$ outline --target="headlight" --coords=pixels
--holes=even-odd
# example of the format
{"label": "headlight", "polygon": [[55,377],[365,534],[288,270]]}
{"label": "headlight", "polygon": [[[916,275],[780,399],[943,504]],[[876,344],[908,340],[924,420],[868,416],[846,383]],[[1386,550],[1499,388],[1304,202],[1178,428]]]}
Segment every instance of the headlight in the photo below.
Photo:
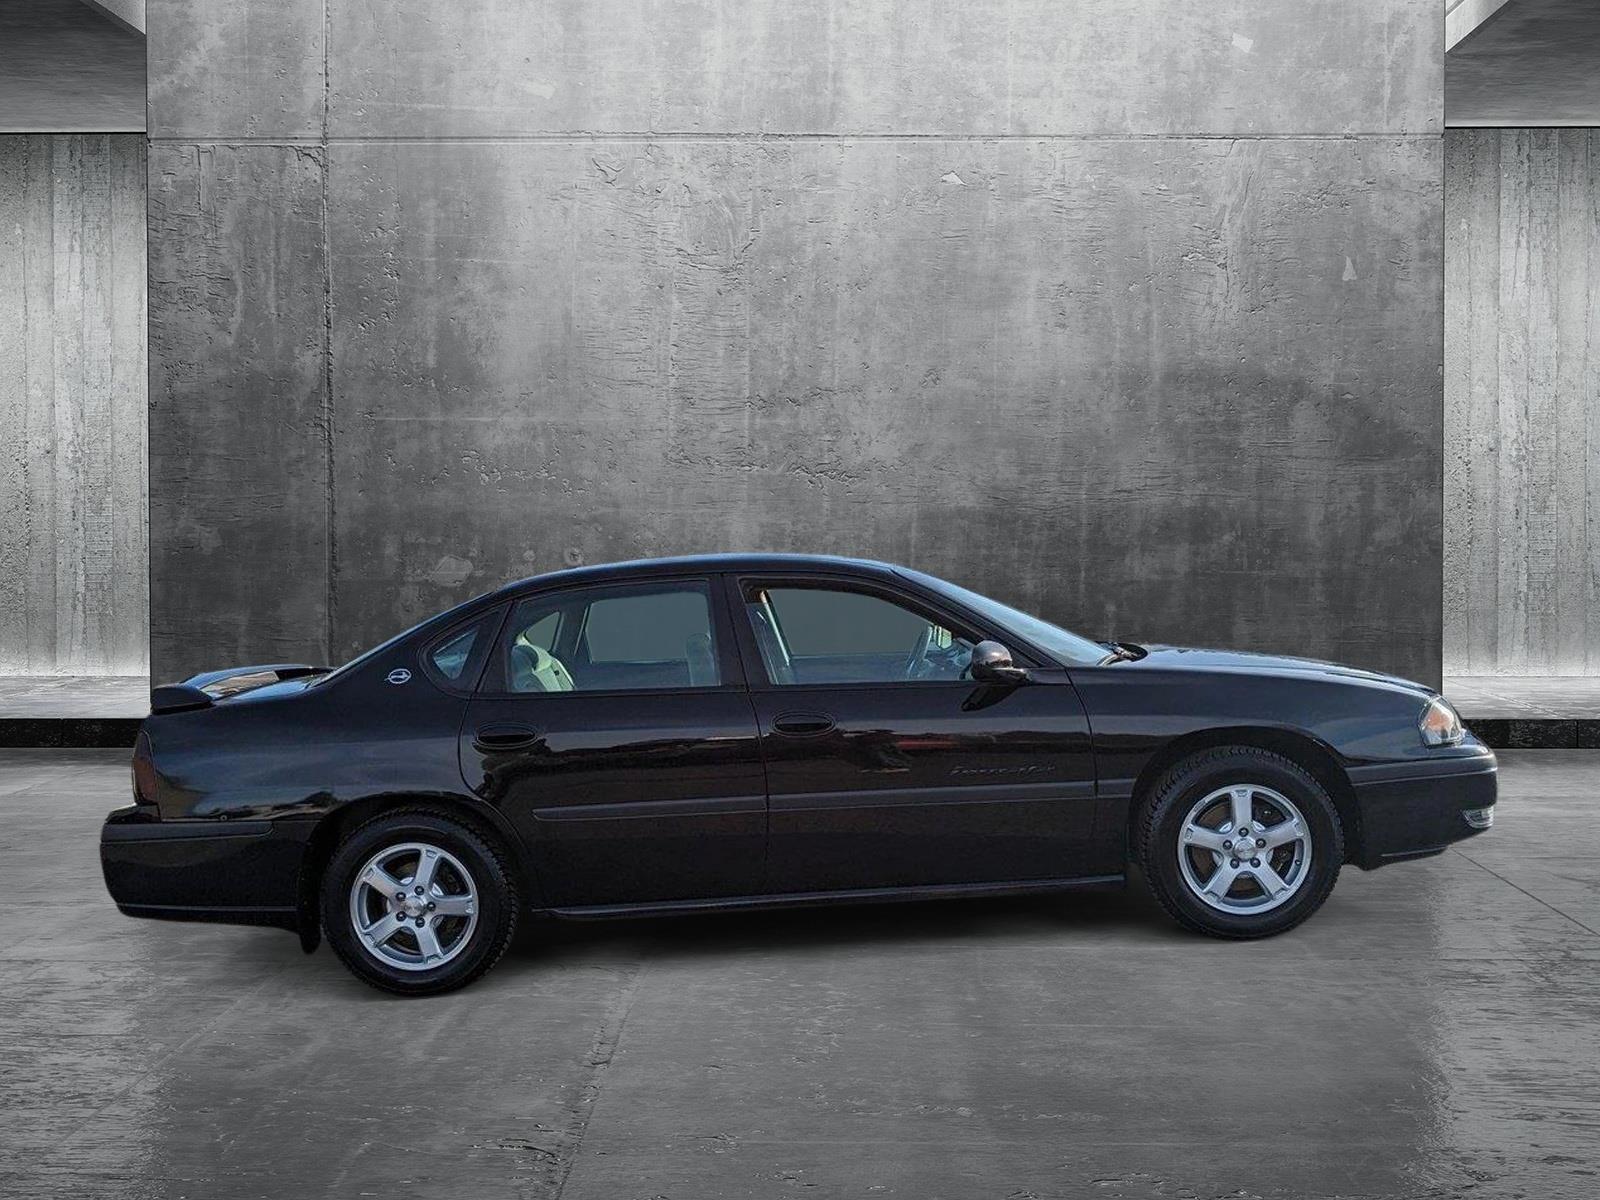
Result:
{"label": "headlight", "polygon": [[1463,740],[1464,732],[1459,717],[1450,705],[1441,698],[1434,698],[1424,710],[1419,721],[1419,731],[1424,744],[1435,747],[1457,745]]}

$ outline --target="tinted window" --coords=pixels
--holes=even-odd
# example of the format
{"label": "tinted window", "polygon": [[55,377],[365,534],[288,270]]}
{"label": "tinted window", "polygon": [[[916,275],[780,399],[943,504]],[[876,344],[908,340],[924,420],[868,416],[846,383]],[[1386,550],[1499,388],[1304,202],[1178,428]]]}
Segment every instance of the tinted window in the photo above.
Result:
{"label": "tinted window", "polygon": [[710,635],[709,610],[706,596],[700,591],[674,591],[620,596],[595,601],[588,608],[583,637],[588,660],[594,663],[620,663],[677,659],[686,661],[685,649],[691,640]]}
{"label": "tinted window", "polygon": [[521,693],[711,687],[721,683],[707,586],[698,582],[571,592],[521,601],[514,613],[503,651],[502,665],[508,690]]}
{"label": "tinted window", "polygon": [[553,649],[559,628],[561,614],[559,610],[553,610],[538,618],[520,633],[520,638],[527,643],[549,651]]}
{"label": "tinted window", "polygon": [[487,640],[491,638],[504,612],[504,608],[496,608],[465,627],[459,627],[445,634],[430,644],[425,652],[425,661],[430,673],[443,682],[469,685],[475,681],[478,667],[482,663]]}
{"label": "tinted window", "polygon": [[783,685],[949,680],[960,679],[970,663],[972,643],[942,625],[901,604],[867,593],[821,588],[775,587],[756,590],[748,596],[746,606],[769,679]]}
{"label": "tinted window", "polygon": [[459,680],[469,661],[472,649],[479,632],[479,628],[475,626],[462,632],[452,635],[430,652],[430,661],[437,672],[445,678],[453,681]]}
{"label": "tinted window", "polygon": [[1110,648],[1039,618],[957,585],[919,572],[897,568],[900,574],[913,579],[969,608],[985,619],[1015,631],[1068,665],[1093,665],[1105,661]]}

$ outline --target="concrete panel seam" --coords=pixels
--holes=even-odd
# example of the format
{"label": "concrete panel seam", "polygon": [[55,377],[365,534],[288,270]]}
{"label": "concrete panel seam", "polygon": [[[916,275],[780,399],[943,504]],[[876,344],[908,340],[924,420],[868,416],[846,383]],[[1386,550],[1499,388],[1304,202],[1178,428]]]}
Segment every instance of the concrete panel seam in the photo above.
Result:
{"label": "concrete panel seam", "polygon": [[[331,662],[336,644],[335,623],[337,615],[336,596],[335,453],[333,331],[333,264],[329,217],[329,161],[326,148],[321,154],[321,219],[323,239],[324,278],[324,347],[324,424],[326,475],[325,485],[326,555],[326,577],[327,599],[324,660]],[[322,139],[324,148],[328,143],[331,104],[330,69],[331,16],[327,0],[323,0],[324,37]]]}

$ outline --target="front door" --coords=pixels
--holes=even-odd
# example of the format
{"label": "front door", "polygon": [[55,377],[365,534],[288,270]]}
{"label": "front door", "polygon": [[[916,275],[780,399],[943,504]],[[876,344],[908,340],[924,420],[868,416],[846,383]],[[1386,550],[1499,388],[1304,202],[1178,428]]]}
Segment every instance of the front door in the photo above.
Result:
{"label": "front door", "polygon": [[562,589],[535,594],[515,604],[461,728],[460,759],[468,785],[510,817],[533,852],[543,902],[550,907],[643,903],[751,894],[763,891],[766,824],[765,784],[752,706],[742,682],[726,607],[704,577]]}
{"label": "front door", "polygon": [[832,890],[1038,881],[1082,876],[1093,865],[1094,779],[1087,715],[1062,670],[1038,670],[1034,684],[1012,687],[976,684],[964,677],[973,644],[990,634],[943,613],[921,598],[871,582],[813,577],[740,579],[734,597],[767,764],[769,799],[768,888],[775,893],[799,893]]}

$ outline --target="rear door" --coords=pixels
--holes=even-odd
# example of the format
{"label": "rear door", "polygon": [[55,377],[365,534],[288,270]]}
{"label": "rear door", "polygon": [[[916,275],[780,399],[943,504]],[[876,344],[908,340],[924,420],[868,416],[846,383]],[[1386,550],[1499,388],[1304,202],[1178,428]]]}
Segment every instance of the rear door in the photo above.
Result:
{"label": "rear door", "polygon": [[463,773],[475,792],[507,813],[533,851],[545,903],[553,907],[642,903],[754,894],[763,890],[766,823],[765,783],[752,706],[742,681],[727,608],[706,576],[563,589],[533,595],[513,605],[462,727],[459,750]]}
{"label": "rear door", "polygon": [[974,642],[993,635],[919,597],[880,582],[840,577],[746,577],[730,583],[767,764],[769,799],[768,887],[781,892],[1040,881],[1083,876],[1094,866],[1094,771],[1087,718],[1064,670],[1040,669],[1031,684],[1013,687],[975,684],[964,676]]}

